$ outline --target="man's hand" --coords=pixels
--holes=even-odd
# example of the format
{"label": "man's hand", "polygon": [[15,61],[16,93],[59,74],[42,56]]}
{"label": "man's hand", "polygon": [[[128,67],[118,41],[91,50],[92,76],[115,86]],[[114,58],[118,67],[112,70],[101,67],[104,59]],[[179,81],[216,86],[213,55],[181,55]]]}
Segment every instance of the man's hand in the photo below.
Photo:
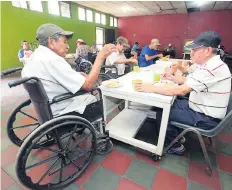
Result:
{"label": "man's hand", "polygon": [[163,54],[158,54],[157,56],[160,58],[164,57],[163,56]]}
{"label": "man's hand", "polygon": [[138,64],[138,60],[133,58],[131,58],[130,61],[131,63]]}
{"label": "man's hand", "polygon": [[83,72],[82,72],[79,73],[85,77],[89,76],[85,73]]}
{"label": "man's hand", "polygon": [[154,86],[151,84],[150,84],[139,83],[135,84],[135,87],[136,91],[143,92],[148,92],[146,93],[153,92],[153,90]]}
{"label": "man's hand", "polygon": [[113,52],[116,52],[116,46],[113,44],[108,44],[104,45],[104,46],[100,51],[98,54],[96,59],[104,60],[105,59]]}

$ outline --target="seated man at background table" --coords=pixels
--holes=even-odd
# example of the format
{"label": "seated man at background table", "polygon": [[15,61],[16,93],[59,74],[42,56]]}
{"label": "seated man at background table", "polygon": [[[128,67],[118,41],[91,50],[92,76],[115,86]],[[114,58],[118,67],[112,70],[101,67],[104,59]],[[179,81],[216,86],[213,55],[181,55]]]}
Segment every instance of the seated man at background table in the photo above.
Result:
{"label": "seated man at background table", "polygon": [[24,62],[29,56],[30,58],[30,56],[33,52],[29,49],[29,45],[27,41],[23,40],[22,42],[21,40],[21,47],[22,47],[18,52],[18,57],[20,62]]}
{"label": "seated man at background table", "polygon": [[96,43],[95,41],[91,47],[92,54],[93,53],[98,53],[99,51],[99,50],[96,45]]}
{"label": "seated man at background table", "polygon": [[[102,49],[98,54],[94,64],[89,74],[81,73],[74,71],[64,58],[69,50],[69,46],[67,40],[71,38],[74,32],[65,31],[59,27],[53,24],[42,24],[38,29],[36,33],[36,37],[40,44],[39,46],[30,57],[28,60],[28,64],[26,64],[22,71],[22,77],[38,77],[41,81],[50,100],[59,95],[70,92],[74,94],[81,90],[90,91],[96,82],[98,78],[100,71],[102,65],[107,56],[116,50],[115,45],[111,44],[105,45]],[[83,95],[77,96],[71,99],[68,99],[51,105],[52,112],[54,116],[62,115],[67,113],[76,112],[85,115],[85,111],[88,106],[97,101],[96,97],[88,93]]]}
{"label": "seated man at background table", "polygon": [[131,50],[131,54],[135,56],[133,57],[137,57],[138,53],[137,51],[139,50],[139,43],[137,42],[136,41]]}
{"label": "seated man at background table", "polygon": [[117,51],[112,53],[106,60],[105,64],[106,66],[110,66],[115,65],[118,71],[118,73],[115,72],[117,71],[113,68],[108,68],[106,69],[106,73],[113,77],[113,78],[117,78],[125,73],[125,63],[129,63],[138,64],[138,60],[133,58],[127,59],[124,54],[124,50],[130,47],[127,39],[121,36],[122,37],[118,37],[116,43],[116,49]]}
{"label": "seated man at background table", "polygon": [[76,58],[79,56],[87,60],[88,60],[88,53],[92,53],[92,52],[91,48],[87,45],[86,44],[82,39],[78,39],[76,42],[76,47],[77,45],[75,57]]}
{"label": "seated man at background table", "polygon": [[139,66],[142,67],[146,67],[152,65],[154,61],[154,59],[159,58],[164,56],[162,54],[158,54],[158,51],[157,50],[160,45],[159,40],[157,39],[152,39],[150,45],[146,46],[143,47],[141,53],[140,52],[139,62]]}
{"label": "seated man at background table", "polygon": [[[214,31],[202,32],[188,47],[192,50],[190,55],[193,62],[198,65],[194,71],[186,77],[182,77],[182,81],[177,82],[182,85],[162,86],[155,86],[151,84],[139,84],[135,87],[138,91],[158,93],[159,94],[174,96],[183,96],[190,92],[189,100],[180,100],[176,99],[171,109],[169,117],[170,121],[174,121],[188,125],[198,127],[207,130],[214,128],[225,116],[229,100],[231,88],[231,74],[227,65],[221,60],[219,55],[217,55],[217,48],[221,41],[221,37]],[[169,125],[167,129],[166,138],[166,144],[169,143],[180,134],[177,127]],[[182,144],[185,141],[184,138],[167,151],[170,153],[177,154],[183,154],[185,149]]]}

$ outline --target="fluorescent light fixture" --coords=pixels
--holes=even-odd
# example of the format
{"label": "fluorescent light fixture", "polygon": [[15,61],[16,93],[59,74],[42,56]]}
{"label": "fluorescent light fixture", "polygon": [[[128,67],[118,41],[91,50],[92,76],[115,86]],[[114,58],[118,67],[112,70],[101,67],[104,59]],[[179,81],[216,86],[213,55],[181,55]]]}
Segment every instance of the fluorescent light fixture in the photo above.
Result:
{"label": "fluorescent light fixture", "polygon": [[195,0],[196,4],[198,4],[198,6],[201,6],[204,2],[204,0]]}
{"label": "fluorescent light fixture", "polygon": [[133,11],[132,10],[132,9],[128,7],[122,7],[121,10],[122,8],[123,12]]}

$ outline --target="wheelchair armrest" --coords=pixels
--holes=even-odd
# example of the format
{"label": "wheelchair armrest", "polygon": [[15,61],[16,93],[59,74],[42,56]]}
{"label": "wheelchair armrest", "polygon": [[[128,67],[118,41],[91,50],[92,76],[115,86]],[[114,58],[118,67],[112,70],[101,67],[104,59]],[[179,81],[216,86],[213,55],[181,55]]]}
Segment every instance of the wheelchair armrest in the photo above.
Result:
{"label": "wheelchair armrest", "polygon": [[[90,92],[84,90],[81,90],[79,91],[74,94],[73,94],[70,92],[59,95],[54,97],[51,102],[50,104],[56,103],[62,101],[78,96],[88,93]],[[97,90],[101,95],[101,92],[99,88],[94,88],[90,91],[91,94],[94,90],[95,91]]]}
{"label": "wheelchair armrest", "polygon": [[77,92],[78,93],[73,94],[70,92],[55,96],[52,100],[51,104],[55,103],[68,99],[72,98],[76,96],[82,95],[88,93],[88,92],[84,90],[81,90]]}
{"label": "wheelchair armrest", "polygon": [[109,66],[104,65],[100,68],[111,68],[115,69],[118,74],[118,70],[116,66],[115,65]]}

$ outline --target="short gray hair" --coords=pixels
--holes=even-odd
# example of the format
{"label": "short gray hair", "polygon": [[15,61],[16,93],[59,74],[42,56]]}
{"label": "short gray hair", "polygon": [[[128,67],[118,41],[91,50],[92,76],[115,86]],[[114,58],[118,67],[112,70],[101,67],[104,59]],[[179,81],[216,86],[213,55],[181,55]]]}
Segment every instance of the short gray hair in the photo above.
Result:
{"label": "short gray hair", "polygon": [[[59,34],[55,34],[49,37],[52,39],[59,40],[59,39],[61,35]],[[48,39],[45,40],[41,42],[40,41],[40,45],[47,47],[48,47]]]}
{"label": "short gray hair", "polygon": [[212,54],[217,54],[218,50],[218,48],[212,48]]}

